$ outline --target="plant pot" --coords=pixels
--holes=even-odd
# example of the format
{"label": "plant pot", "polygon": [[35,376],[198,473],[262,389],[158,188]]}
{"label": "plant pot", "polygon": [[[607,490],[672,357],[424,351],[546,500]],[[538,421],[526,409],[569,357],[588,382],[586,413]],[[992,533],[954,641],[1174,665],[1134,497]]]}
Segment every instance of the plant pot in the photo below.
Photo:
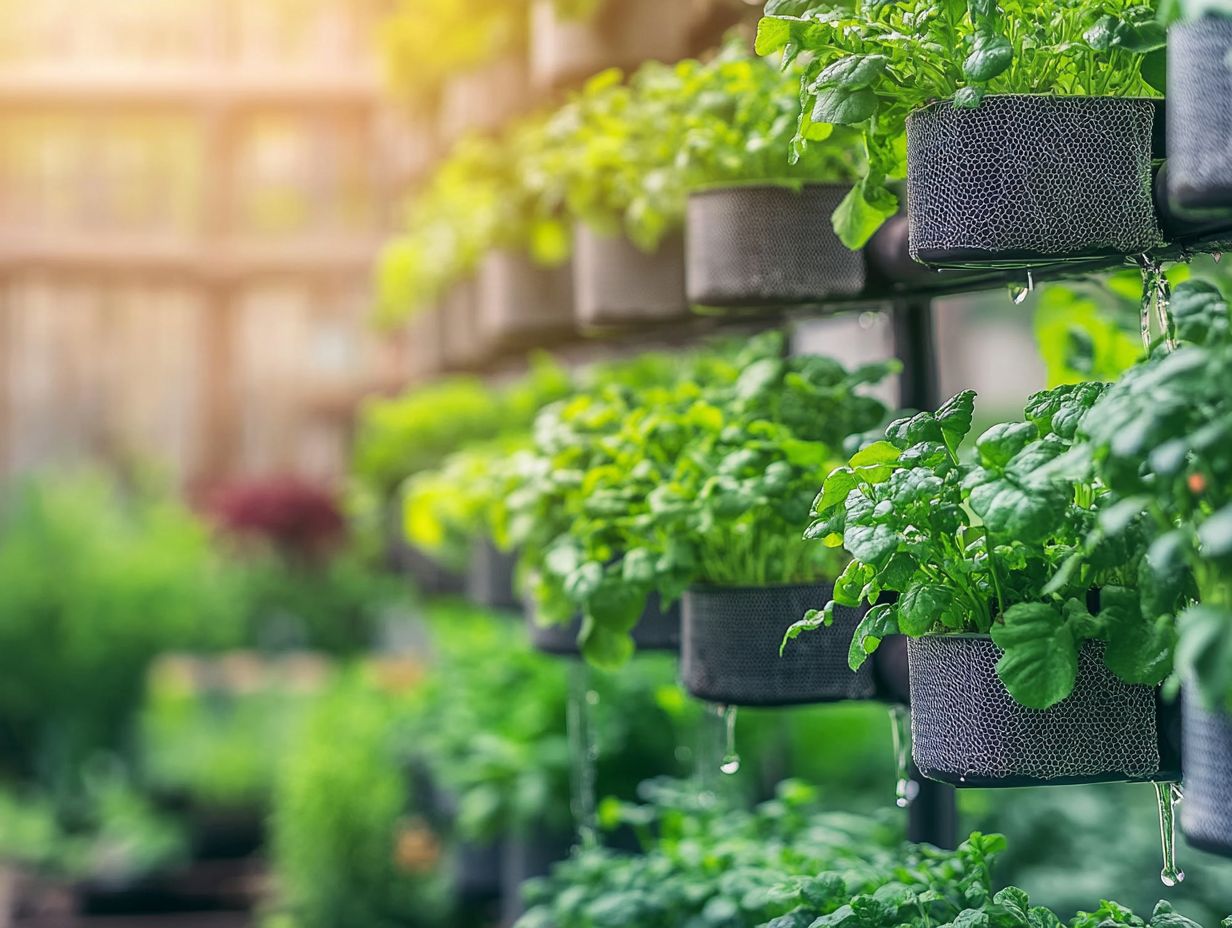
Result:
{"label": "plant pot", "polygon": [[482,340],[491,352],[517,351],[546,346],[565,338],[575,331],[571,267],[567,264],[555,267],[546,267],[535,264],[526,255],[501,249],[486,256],[481,266],[478,283],[479,326]]}
{"label": "plant pot", "polygon": [[573,844],[572,835],[557,833],[543,827],[536,827],[525,833],[512,836],[507,840],[502,862],[502,924],[511,925],[526,911],[522,893],[523,885],[529,880],[547,876],[554,865],[569,856]]}
{"label": "plant pot", "polygon": [[472,546],[468,565],[466,581],[466,596],[471,603],[484,608],[516,611],[520,606],[520,598],[516,595],[514,585],[517,559],[515,555],[500,551],[490,539],[484,537],[476,539]]}
{"label": "plant pot", "polygon": [[1159,718],[1156,687],[1129,685],[1116,678],[1105,665],[1103,642],[1086,641],[1079,652],[1077,681],[1072,695],[1047,710],[1026,708],[1015,701],[994,670],[1002,652],[987,635],[940,635],[908,640],[913,752],[916,765],[926,777],[964,787],[1001,787],[1179,779],[1179,760],[1168,747]]}
{"label": "plant pot", "polygon": [[693,586],[684,594],[681,651],[681,680],[690,695],[716,704],[742,706],[778,706],[869,699],[874,695],[874,681],[869,665],[854,673],[847,664],[850,640],[865,610],[836,607],[834,624],[803,635],[788,644],[780,657],[780,648],[786,631],[810,609],[821,607],[832,598],[833,586],[827,582],[764,587]]}
{"label": "plant pot", "polygon": [[495,840],[487,843],[460,841],[454,844],[450,851],[449,862],[450,883],[455,899],[466,906],[494,902],[500,899],[502,888],[502,874],[505,846],[503,842]]}
{"label": "plant pot", "polygon": [[865,285],[864,256],[845,247],[832,229],[831,214],[848,191],[844,185],[808,184],[798,189],[773,184],[723,187],[692,193],[688,199],[686,226],[687,299],[690,304],[720,308],[750,308],[801,305],[859,294]]}
{"label": "plant pot", "polygon": [[911,257],[930,266],[1021,266],[1141,254],[1164,244],[1151,196],[1158,104],[1144,99],[1010,95],[989,95],[977,109],[956,109],[948,100],[916,110],[908,119],[908,208]]}
{"label": "plant pot", "polygon": [[535,0],[531,13],[531,75],[534,83],[544,88],[578,83],[610,66],[632,71],[645,60],[676,61],[688,54],[690,3],[655,0],[605,0],[592,17],[571,19],[558,15],[553,0]]}
{"label": "plant pot", "polygon": [[616,328],[681,321],[691,316],[685,291],[684,232],[669,234],[654,253],[643,252],[621,235],[604,235],[580,223],[575,226],[573,274],[575,308],[579,325],[588,329]]}
{"label": "plant pot", "polygon": [[499,131],[513,118],[525,112],[531,103],[526,63],[516,57],[509,56],[453,78],[446,82],[443,88],[439,110],[439,132],[445,145],[450,146],[464,135],[473,132],[491,134]]}
{"label": "plant pot", "polygon": [[1181,825],[1186,838],[1191,845],[1216,854],[1232,857],[1232,716],[1222,712],[1206,710],[1187,694],[1183,701],[1183,762],[1185,795],[1181,807]]}
{"label": "plant pot", "polygon": [[[641,618],[632,633],[637,651],[676,652],[680,648],[681,634],[681,605],[677,602],[665,611],[658,593],[650,594]],[[540,652],[560,656],[581,656],[578,642],[582,621],[580,617],[565,625],[544,625],[536,621],[533,606],[528,603],[525,615],[533,647]]]}
{"label": "plant pot", "polygon": [[413,381],[422,381],[430,379],[441,371],[444,363],[444,335],[441,316],[438,307],[430,306],[418,311],[407,324],[406,339],[408,376]]}
{"label": "plant pot", "polygon": [[439,304],[439,314],[446,369],[452,371],[470,371],[480,367],[484,359],[483,345],[478,329],[478,288],[475,280],[466,280],[455,284],[446,292]]}
{"label": "plant pot", "polygon": [[464,592],[464,578],[448,569],[416,547],[407,543],[401,532],[395,529],[391,533],[389,559],[394,571],[409,577],[419,592],[427,596],[453,596]]}
{"label": "plant pot", "polygon": [[1197,212],[1232,209],[1232,81],[1228,55],[1232,52],[1232,17],[1207,16],[1188,23],[1174,25],[1168,33],[1167,115],[1168,193],[1171,204],[1182,212]]}

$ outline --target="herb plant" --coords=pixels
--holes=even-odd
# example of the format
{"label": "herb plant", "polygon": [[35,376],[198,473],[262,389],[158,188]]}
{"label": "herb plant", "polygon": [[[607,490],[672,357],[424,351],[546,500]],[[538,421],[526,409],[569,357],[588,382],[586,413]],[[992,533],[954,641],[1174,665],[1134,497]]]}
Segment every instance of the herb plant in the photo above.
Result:
{"label": "herb plant", "polygon": [[1150,4],[1124,0],[854,0],[768,0],[758,31],[756,49],[763,56],[782,51],[785,65],[803,61],[799,86],[801,113],[793,148],[793,158],[834,125],[855,126],[862,132],[867,153],[867,169],[834,215],[834,229],[849,248],[862,248],[877,228],[900,208],[892,182],[905,177],[906,119],[913,110],[934,102],[950,100],[957,107],[976,108],[986,93],[1141,96],[1162,90],[1164,33]]}
{"label": "herb plant", "polygon": [[[850,664],[858,668],[886,634],[987,633],[1004,652],[996,671],[1014,698],[1026,707],[1047,708],[1065,698],[1075,686],[1078,650],[1085,640],[1104,640],[1107,667],[1127,683],[1158,684],[1169,672],[1173,634],[1170,622],[1141,614],[1136,585],[1168,582],[1167,571],[1148,555],[1134,512],[1115,505],[1106,485],[1088,473],[1081,460],[1090,451],[1076,436],[1079,421],[1105,391],[1104,384],[1080,383],[1035,394],[1028,401],[1024,421],[994,425],[976,440],[974,461],[963,461],[957,450],[971,428],[975,394],[962,392],[936,410],[891,423],[884,440],[868,445],[826,478],[806,536],[845,548],[854,557],[835,586],[834,598],[821,612],[812,612],[789,632],[789,637],[830,622],[834,605],[871,604],[850,645]],[[1101,520],[1121,520],[1121,532],[1090,545],[1088,538]],[[1088,591],[1099,589],[1099,610],[1088,609]],[[881,601],[884,593],[898,594],[893,602]]]}

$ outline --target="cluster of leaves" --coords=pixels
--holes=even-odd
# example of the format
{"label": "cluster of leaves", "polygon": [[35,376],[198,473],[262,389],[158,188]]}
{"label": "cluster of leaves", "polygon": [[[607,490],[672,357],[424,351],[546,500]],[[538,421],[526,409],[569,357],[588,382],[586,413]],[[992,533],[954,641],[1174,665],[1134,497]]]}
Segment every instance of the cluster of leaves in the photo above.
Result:
{"label": "cluster of leaves", "polygon": [[[1049,909],[1032,905],[1026,892],[1014,887],[993,891],[992,868],[1006,841],[999,835],[973,834],[954,851],[899,844],[894,830],[869,819],[819,811],[812,788],[790,781],[781,786],[778,797],[750,812],[702,802],[693,791],[670,788],[670,784],[647,784],[652,805],[609,808],[612,823],[629,822],[638,828],[646,848],[640,856],[623,856],[598,848],[580,848],[547,879],[532,883],[526,891],[531,907],[516,928],[615,928],[633,923],[646,928],[846,928],[987,926],[991,928],[1061,928],[1065,924]],[[1074,928],[1119,925],[1159,928],[1199,928],[1161,901],[1148,922],[1118,904],[1104,901],[1095,912],[1081,913],[1069,923]]]}
{"label": "cluster of leaves", "polygon": [[528,430],[539,409],[571,392],[572,384],[569,373],[545,355],[535,358],[527,376],[501,389],[493,389],[477,378],[455,377],[411,392],[396,399],[369,399],[361,410],[355,445],[353,469],[357,479],[382,501],[390,498],[405,478],[439,465],[448,455],[469,444]]}
{"label": "cluster of leaves", "polygon": [[[573,828],[568,803],[562,799],[570,794],[571,750],[567,729],[570,668],[561,661],[533,652],[520,625],[480,611],[441,607],[432,618],[432,636],[437,663],[418,696],[415,711],[399,735],[411,756],[426,767],[436,790],[447,796],[453,838],[483,842],[533,828],[545,828],[567,836]],[[675,697],[674,667],[662,659],[636,662],[615,675],[590,674],[586,684],[598,756],[595,787],[600,795],[631,799],[639,782],[649,776],[680,773],[675,745],[689,740],[690,729],[696,725],[701,710]]]}
{"label": "cluster of leaves", "polygon": [[805,517],[817,478],[838,458],[846,440],[884,422],[886,407],[860,389],[883,378],[893,365],[875,364],[850,372],[833,360],[816,356],[782,357],[782,335],[772,332],[732,351],[700,355],[690,364],[676,364],[666,381],[637,391],[615,384],[546,410],[536,423],[535,448],[520,468],[521,485],[506,498],[510,520],[530,532],[510,531],[510,538],[520,543],[542,619],[562,623],[582,613],[581,643],[587,658],[602,666],[619,666],[633,653],[630,635],[653,591],[672,603],[692,582],[737,586],[803,582],[836,577],[843,557],[808,545],[792,530]]}
{"label": "cluster of leaves", "polygon": [[1140,96],[1162,91],[1164,34],[1150,3],[1130,0],[976,0],[769,0],[758,29],[757,52],[764,55],[782,51],[785,65],[804,59],[799,84],[801,113],[792,156],[826,134],[832,124],[859,128],[867,150],[867,170],[834,214],[835,231],[850,248],[859,248],[900,205],[891,183],[906,176],[906,121],[911,112],[930,103],[952,100],[954,107],[977,107],[986,93]]}
{"label": "cluster of leaves", "polygon": [[1232,710],[1232,566],[1232,455],[1228,451],[1232,428],[1232,321],[1227,300],[1215,285],[1195,279],[1175,288],[1171,306],[1175,338],[1185,344],[1174,352],[1159,350],[1107,390],[1081,422],[1079,430],[1089,445],[1086,461],[1094,474],[1120,497],[1119,505],[1099,522],[1104,534],[1116,534],[1120,512],[1143,511],[1150,543],[1147,556],[1154,582],[1141,585],[1142,612],[1167,619],[1178,612],[1177,668],[1209,702]]}
{"label": "cluster of leaves", "polygon": [[[1169,673],[1174,631],[1156,609],[1139,606],[1139,587],[1161,602],[1179,596],[1171,570],[1148,552],[1139,510],[1115,498],[1086,465],[1091,448],[1077,436],[1079,423],[1107,389],[1103,384],[1081,382],[1032,395],[1023,421],[994,425],[975,441],[975,460],[963,461],[957,452],[971,426],[975,394],[962,392],[937,410],[891,423],[884,440],[868,445],[829,475],[814,505],[814,521],[805,535],[845,549],[854,557],[835,586],[834,600],[796,625],[789,635],[830,623],[834,605],[872,605],[851,641],[850,664],[858,668],[886,635],[900,633],[912,636],[958,632],[989,634],[1004,651],[996,670],[1012,695],[1023,705],[1043,709],[1068,696],[1075,683],[1079,647],[1089,639],[1105,641],[1105,662],[1117,676],[1129,683],[1157,684]],[[1098,609],[1091,611],[1088,601],[1091,590],[1098,589]]]}
{"label": "cluster of leaves", "polygon": [[1227,0],[1159,0],[1158,4],[1160,21],[1165,24],[1181,21],[1191,21],[1206,16],[1232,17],[1232,3]]}

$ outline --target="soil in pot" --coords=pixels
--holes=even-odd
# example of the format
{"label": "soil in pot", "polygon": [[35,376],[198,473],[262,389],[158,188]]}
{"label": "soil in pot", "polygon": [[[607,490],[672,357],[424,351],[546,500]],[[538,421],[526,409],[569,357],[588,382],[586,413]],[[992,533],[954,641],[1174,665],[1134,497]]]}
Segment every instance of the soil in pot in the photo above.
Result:
{"label": "soil in pot", "polygon": [[685,291],[684,237],[682,231],[668,235],[653,253],[643,252],[621,235],[604,235],[580,223],[575,226],[575,252],[573,264],[574,298],[578,324],[585,329],[616,329],[653,323],[671,323],[691,318]]}
{"label": "soil in pot", "polygon": [[568,263],[553,268],[537,265],[526,256],[512,251],[500,250],[488,254],[481,267],[478,283],[479,324],[482,340],[491,352],[516,351],[548,346],[572,334],[576,328],[573,309],[572,272]]}
{"label": "soil in pot", "polygon": [[686,225],[686,272],[688,301],[695,305],[725,309],[746,309],[811,304],[860,294],[866,281],[863,254],[846,249],[832,229],[831,215],[848,191],[844,185],[808,184],[799,188],[771,185],[740,185],[695,192],[689,196]]}
{"label": "soil in pot", "polygon": [[[637,651],[675,652],[679,649],[681,637],[681,604],[677,602],[665,610],[658,594],[651,594],[642,616],[632,634]],[[535,620],[533,604],[526,605],[526,620],[533,647],[540,652],[561,656],[581,656],[578,642],[582,621],[580,617],[565,625],[543,625]]]}
{"label": "soil in pot", "polygon": [[780,649],[786,630],[809,610],[819,608],[832,598],[833,585],[817,583],[768,587],[692,587],[684,594],[681,646],[681,679],[687,691],[697,698],[726,706],[774,706],[868,699],[875,695],[871,665],[853,673],[848,664],[848,648],[865,610],[837,607],[833,624],[802,635],[788,643],[780,657]]}
{"label": "soil in pot", "polygon": [[1186,695],[1183,701],[1184,800],[1181,804],[1181,826],[1188,842],[1195,847],[1232,858],[1232,715],[1206,709],[1196,700]]}
{"label": "soil in pot", "polygon": [[1168,34],[1167,115],[1168,139],[1168,195],[1173,206],[1183,211],[1196,213],[1232,210],[1232,105],[1232,68],[1227,64],[1232,50],[1232,17],[1206,16],[1192,22],[1174,25]]}
{"label": "soil in pot", "polygon": [[985,635],[943,635],[909,640],[913,758],[925,777],[965,787],[1001,787],[1179,779],[1179,763],[1162,737],[1156,688],[1126,684],[1114,676],[1103,661],[1103,642],[1086,641],[1079,654],[1077,681],[1072,695],[1046,710],[1025,708],[1014,700],[994,670],[1003,652]]}
{"label": "soil in pot", "polygon": [[576,84],[611,66],[631,71],[646,60],[677,61],[687,55],[690,21],[690,3],[655,0],[603,0],[592,17],[572,19],[557,14],[555,0],[535,0],[531,13],[531,77],[536,86],[548,87]]}
{"label": "soil in pot", "polygon": [[977,109],[957,109],[948,100],[920,109],[908,118],[908,206],[911,257],[931,266],[1020,266],[1141,254],[1164,244],[1153,204],[1153,160],[1158,146],[1156,101],[1120,98],[989,95]]}

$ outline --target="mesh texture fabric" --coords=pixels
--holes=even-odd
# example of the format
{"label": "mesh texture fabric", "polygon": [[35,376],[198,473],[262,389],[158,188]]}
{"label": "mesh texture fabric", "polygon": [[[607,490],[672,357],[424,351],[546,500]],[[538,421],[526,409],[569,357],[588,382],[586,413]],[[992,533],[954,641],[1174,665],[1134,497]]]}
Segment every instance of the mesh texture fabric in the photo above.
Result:
{"label": "mesh texture fabric", "polygon": [[492,350],[509,350],[536,347],[569,333],[574,329],[572,273],[568,263],[554,268],[539,266],[524,255],[499,249],[486,256],[481,266],[478,282],[479,325],[483,340]]}
{"label": "mesh texture fabric", "polygon": [[492,609],[515,610],[521,605],[514,588],[514,578],[517,559],[515,555],[500,551],[490,540],[483,538],[476,541],[472,547],[466,575],[466,598],[474,604]]}
{"label": "mesh texture fabric", "polygon": [[844,247],[833,230],[830,216],[848,191],[840,185],[809,184],[798,190],[777,186],[740,186],[693,193],[688,200],[686,234],[686,274],[689,303],[722,308],[773,306],[816,303],[828,298],[854,296],[862,291],[866,277],[863,256]]}
{"label": "mesh texture fabric", "polygon": [[869,664],[854,673],[848,665],[848,644],[865,610],[837,607],[833,625],[808,632],[789,643],[780,658],[780,647],[786,630],[809,610],[823,607],[832,597],[833,587],[825,583],[759,588],[694,587],[684,594],[680,678],[691,695],[716,704],[743,706],[770,706],[872,699],[875,685]]}
{"label": "mesh texture fabric", "polygon": [[[670,609],[664,610],[658,594],[651,594],[642,616],[632,634],[637,651],[654,651],[675,652],[679,650],[681,637],[681,607],[678,601]],[[527,604],[526,619],[532,646],[543,653],[567,656],[576,656],[581,653],[577,641],[581,628],[581,617],[577,618],[566,625],[543,625],[535,620],[533,605]]]}
{"label": "mesh texture fabric", "polygon": [[1188,698],[1184,700],[1183,719],[1184,782],[1185,794],[1181,807],[1181,823],[1183,831],[1190,843],[1232,856],[1232,717],[1207,711]]}
{"label": "mesh texture fabric", "polygon": [[918,767],[929,777],[970,785],[989,785],[989,781],[1066,783],[1151,779],[1161,768],[1154,687],[1129,685],[1116,678],[1103,663],[1103,642],[1086,641],[1079,652],[1077,681],[1072,695],[1046,711],[1027,708],[1014,701],[994,669],[1003,652],[989,638],[977,636],[937,636],[909,640],[913,756]]}
{"label": "mesh texture fabric", "polygon": [[681,320],[690,316],[685,290],[684,241],[683,231],[668,235],[653,254],[643,252],[622,236],[606,236],[592,230],[583,223],[575,225],[574,246],[574,289],[578,322],[585,327],[617,327],[649,322],[663,323]]}
{"label": "mesh texture fabric", "polygon": [[1152,141],[1156,107],[1150,100],[1118,98],[991,95],[975,110],[958,109],[946,101],[918,110],[908,118],[908,207],[911,257],[936,266],[989,263],[1028,264],[1034,261],[1142,254],[1164,243],[1153,205]]}
{"label": "mesh texture fabric", "polygon": [[1191,23],[1175,25],[1169,29],[1169,63],[1167,79],[1168,171],[1168,193],[1173,204],[1185,210],[1232,206],[1232,72],[1227,57],[1232,50],[1232,20],[1212,15]]}

